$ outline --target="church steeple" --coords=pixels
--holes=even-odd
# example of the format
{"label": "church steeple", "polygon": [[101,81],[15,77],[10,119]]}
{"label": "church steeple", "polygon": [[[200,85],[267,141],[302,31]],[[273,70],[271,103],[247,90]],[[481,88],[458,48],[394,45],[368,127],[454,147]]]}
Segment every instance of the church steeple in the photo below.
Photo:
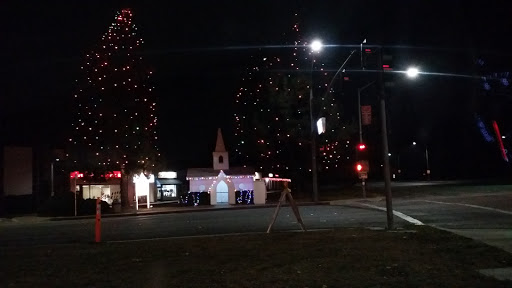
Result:
{"label": "church steeple", "polygon": [[222,129],[218,128],[216,144],[215,149],[214,151],[217,152],[226,152],[226,151],[222,135],[221,130]]}
{"label": "church steeple", "polygon": [[228,170],[229,168],[229,157],[225,147],[222,135],[221,130],[222,129],[218,128],[216,144],[215,149],[213,153],[213,168],[216,170]]}

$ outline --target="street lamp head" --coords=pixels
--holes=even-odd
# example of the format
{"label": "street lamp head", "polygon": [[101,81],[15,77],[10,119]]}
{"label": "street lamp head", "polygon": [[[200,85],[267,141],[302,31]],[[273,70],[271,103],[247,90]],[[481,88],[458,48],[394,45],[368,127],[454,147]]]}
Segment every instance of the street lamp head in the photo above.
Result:
{"label": "street lamp head", "polygon": [[315,40],[310,44],[312,45],[310,45],[313,52],[319,52],[323,47],[323,45],[321,41],[319,40]]}
{"label": "street lamp head", "polygon": [[407,76],[410,78],[416,78],[418,76],[419,72],[418,68],[414,67],[410,67],[406,72]]}
{"label": "street lamp head", "polygon": [[411,144],[415,145],[418,143],[414,142]]}

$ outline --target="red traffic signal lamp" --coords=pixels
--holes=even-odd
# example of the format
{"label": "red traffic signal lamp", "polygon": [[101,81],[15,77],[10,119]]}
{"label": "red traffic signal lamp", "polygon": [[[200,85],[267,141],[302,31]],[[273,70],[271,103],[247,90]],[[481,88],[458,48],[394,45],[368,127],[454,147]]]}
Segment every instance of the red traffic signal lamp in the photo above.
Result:
{"label": "red traffic signal lamp", "polygon": [[365,150],[366,149],[366,145],[361,143],[361,144],[358,145],[358,149],[361,151]]}
{"label": "red traffic signal lamp", "polygon": [[360,173],[367,173],[369,170],[369,162],[366,160],[361,160],[356,163],[356,167],[355,167],[357,172]]}

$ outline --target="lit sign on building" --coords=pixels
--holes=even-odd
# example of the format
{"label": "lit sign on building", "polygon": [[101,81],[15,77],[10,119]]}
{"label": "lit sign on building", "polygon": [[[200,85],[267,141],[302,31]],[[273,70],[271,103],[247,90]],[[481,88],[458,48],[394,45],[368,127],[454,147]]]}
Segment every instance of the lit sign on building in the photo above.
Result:
{"label": "lit sign on building", "polygon": [[136,204],[136,208],[138,211],[138,198],[142,196],[146,196],[146,204],[148,209],[150,208],[149,199],[149,195],[150,189],[149,187],[150,183],[154,183],[154,175],[152,174],[148,177],[142,173],[139,174],[141,175],[135,175],[133,178],[133,183],[135,183]]}
{"label": "lit sign on building", "polygon": [[[110,171],[112,172],[108,172],[103,175],[100,176],[103,177],[107,179],[114,178],[121,178],[121,172],[119,171]],[[86,171],[85,173],[83,172],[75,171],[70,173],[70,178],[83,178],[86,176],[94,176],[92,175],[88,175]]]}
{"label": "lit sign on building", "polygon": [[163,179],[173,179],[177,178],[177,172],[172,171],[168,171],[166,172],[159,172],[158,174],[158,178]]}
{"label": "lit sign on building", "polygon": [[[106,178],[121,178],[121,172],[119,171],[114,171],[111,173],[106,173],[104,176]],[[103,175],[101,176],[103,177]]]}
{"label": "lit sign on building", "polygon": [[326,119],[325,117],[321,117],[317,122],[317,131],[319,135],[323,133],[325,133],[326,129]]}
{"label": "lit sign on building", "polygon": [[75,178],[76,175],[76,178],[83,178],[84,176],[84,174],[77,171],[72,172],[70,174],[70,178]]}

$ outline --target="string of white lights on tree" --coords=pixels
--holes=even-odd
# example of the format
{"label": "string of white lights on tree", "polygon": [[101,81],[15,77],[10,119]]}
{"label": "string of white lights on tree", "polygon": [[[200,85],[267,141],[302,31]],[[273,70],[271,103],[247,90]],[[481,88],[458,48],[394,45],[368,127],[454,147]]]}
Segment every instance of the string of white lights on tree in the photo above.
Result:
{"label": "string of white lights on tree", "polygon": [[85,55],[85,60],[81,70],[81,78],[76,80],[77,90],[74,95],[75,103],[75,120],[72,124],[74,134],[68,139],[71,146],[72,157],[77,165],[89,166],[94,165],[107,168],[123,168],[127,170],[152,170],[160,155],[157,144],[157,129],[156,100],[154,96],[154,88],[151,82],[152,70],[144,64],[140,55],[141,45],[145,42],[137,36],[137,29],[133,23],[133,15],[131,9],[123,9],[115,15],[114,21],[95,48]]}

